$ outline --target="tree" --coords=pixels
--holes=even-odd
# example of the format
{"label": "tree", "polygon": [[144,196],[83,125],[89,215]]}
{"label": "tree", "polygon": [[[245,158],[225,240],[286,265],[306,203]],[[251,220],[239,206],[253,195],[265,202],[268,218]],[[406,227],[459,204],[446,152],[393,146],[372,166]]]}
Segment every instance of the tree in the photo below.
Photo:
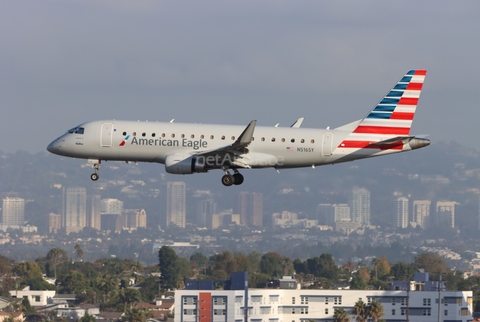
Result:
{"label": "tree", "polygon": [[336,309],[333,318],[334,316],[334,322],[350,322],[350,317],[347,311],[343,308],[339,308],[337,309]]}
{"label": "tree", "polygon": [[125,314],[122,318],[123,321],[134,322],[145,322],[147,318],[148,312],[149,314],[148,310],[142,310],[137,308],[133,308],[135,309],[127,310]]}
{"label": "tree", "polygon": [[257,251],[253,251],[247,255],[248,265],[248,266],[247,270],[249,274],[258,273],[260,269],[261,254]]}
{"label": "tree", "polygon": [[379,260],[377,265],[377,269],[378,275],[380,278],[384,278],[388,275],[389,275],[391,270],[391,266],[387,259],[385,255],[382,255]]}
{"label": "tree", "polygon": [[59,291],[62,293],[80,294],[86,292],[90,288],[88,280],[84,276],[81,272],[76,271],[72,271],[66,274],[62,274],[58,279]]}
{"label": "tree", "polygon": [[154,277],[155,276],[151,276],[147,278],[142,282],[140,292],[142,296],[142,300],[146,302],[150,302],[154,300],[158,295],[159,297],[158,291],[160,290],[158,289],[159,283],[158,278]]}
{"label": "tree", "polygon": [[89,315],[87,312],[83,317],[79,319],[79,322],[95,322],[96,320],[94,316],[93,315]]}
{"label": "tree", "polygon": [[129,306],[129,310],[132,310],[133,305],[137,303],[141,300],[141,295],[139,291],[135,289],[128,288],[123,290],[122,290],[119,295],[119,301],[124,304],[123,310],[125,314],[126,310],[127,312],[127,306]]}
{"label": "tree", "polygon": [[323,254],[319,257],[315,257],[307,259],[305,264],[307,272],[317,277],[323,277],[335,281],[338,279],[339,269],[333,259],[332,254]]}
{"label": "tree", "polygon": [[192,268],[195,268],[199,270],[203,269],[206,267],[208,260],[208,258],[204,255],[201,253],[198,252],[192,255],[191,254],[190,260]]}
{"label": "tree", "polygon": [[17,276],[21,277],[26,280],[27,279],[29,279],[42,278],[42,274],[41,270],[39,266],[36,262],[31,261],[27,261],[27,262],[15,264],[13,271]]}
{"label": "tree", "polygon": [[356,302],[354,306],[355,315],[357,316],[356,319],[357,322],[365,322],[368,320],[368,316],[367,307],[365,303],[361,300],[360,300]]}
{"label": "tree", "polygon": [[47,260],[53,265],[54,269],[54,278],[56,281],[57,277],[57,265],[63,262],[68,259],[67,253],[63,250],[59,248],[53,248],[48,252],[47,256]]}
{"label": "tree", "polygon": [[78,244],[77,243],[74,247],[74,249],[78,259],[81,261],[83,261],[84,253],[80,245]]}
{"label": "tree", "polygon": [[436,254],[434,253],[426,253],[418,255],[414,258],[415,266],[419,269],[423,269],[430,274],[433,280],[438,279],[440,273],[444,273],[448,271],[448,268],[446,264],[446,261]]}
{"label": "tree", "polygon": [[31,305],[27,297],[24,297],[21,302],[22,312],[26,315],[32,314],[36,312],[34,308]]}
{"label": "tree", "polygon": [[276,277],[278,278],[282,276],[288,275],[292,275],[294,269],[292,260],[286,256],[282,256],[275,252],[268,252],[261,257],[260,264],[260,269],[261,273],[269,275],[272,277]]}
{"label": "tree", "polygon": [[374,322],[377,322],[380,318],[384,316],[384,311],[383,307],[378,301],[374,300],[373,300],[369,306],[367,308],[368,315],[371,317]]}
{"label": "tree", "polygon": [[415,268],[412,264],[408,264],[402,261],[395,263],[391,268],[391,273],[396,281],[410,281],[412,278],[416,270]]}
{"label": "tree", "polygon": [[350,288],[354,290],[363,290],[366,288],[367,284],[364,278],[358,274],[354,275],[350,284]]}
{"label": "tree", "polygon": [[177,283],[180,278],[179,264],[179,260],[178,256],[173,249],[167,246],[162,246],[159,251],[159,264],[161,276],[160,277],[160,285],[163,290],[172,289],[177,288]]}

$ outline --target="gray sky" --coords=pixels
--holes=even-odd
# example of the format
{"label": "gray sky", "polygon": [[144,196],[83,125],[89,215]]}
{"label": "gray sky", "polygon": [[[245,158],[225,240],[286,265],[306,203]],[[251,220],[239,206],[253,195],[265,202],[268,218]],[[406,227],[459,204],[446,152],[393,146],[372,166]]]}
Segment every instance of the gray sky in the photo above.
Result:
{"label": "gray sky", "polygon": [[363,117],[408,69],[427,69],[428,73],[412,130],[412,134],[430,134],[431,141],[452,140],[480,150],[479,133],[480,106],[477,101],[480,81],[480,1],[474,1],[259,1],[125,1],[121,0],[101,1],[0,1],[0,150],[4,152],[26,151],[35,152],[44,150],[47,144],[70,128],[85,121],[101,119],[118,119],[183,122],[245,124],[256,118],[259,125],[289,125],[300,116],[306,117],[303,127],[336,127]]}

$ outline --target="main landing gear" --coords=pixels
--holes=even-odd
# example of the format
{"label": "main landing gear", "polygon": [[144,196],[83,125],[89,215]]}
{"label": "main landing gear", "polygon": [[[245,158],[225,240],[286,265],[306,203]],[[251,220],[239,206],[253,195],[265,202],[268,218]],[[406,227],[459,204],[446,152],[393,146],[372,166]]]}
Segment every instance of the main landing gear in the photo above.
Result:
{"label": "main landing gear", "polygon": [[92,164],[95,171],[90,177],[92,181],[97,181],[99,179],[99,175],[98,173],[101,161],[102,160],[88,160],[88,162]]}
{"label": "main landing gear", "polygon": [[241,174],[236,170],[234,170],[234,174],[233,175],[228,172],[228,170],[224,169],[225,174],[221,179],[222,183],[224,186],[239,185],[243,183],[244,181],[244,176]]}

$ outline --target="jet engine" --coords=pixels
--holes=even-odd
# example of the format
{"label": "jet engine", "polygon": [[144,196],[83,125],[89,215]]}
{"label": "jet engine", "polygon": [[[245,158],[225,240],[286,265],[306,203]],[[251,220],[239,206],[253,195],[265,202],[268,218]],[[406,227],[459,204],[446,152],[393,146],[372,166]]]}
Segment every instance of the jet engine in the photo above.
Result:
{"label": "jet engine", "polygon": [[207,172],[204,162],[204,158],[198,158],[195,156],[187,155],[185,154],[175,153],[166,156],[165,162],[165,166],[166,172],[173,174],[189,174],[201,172]]}

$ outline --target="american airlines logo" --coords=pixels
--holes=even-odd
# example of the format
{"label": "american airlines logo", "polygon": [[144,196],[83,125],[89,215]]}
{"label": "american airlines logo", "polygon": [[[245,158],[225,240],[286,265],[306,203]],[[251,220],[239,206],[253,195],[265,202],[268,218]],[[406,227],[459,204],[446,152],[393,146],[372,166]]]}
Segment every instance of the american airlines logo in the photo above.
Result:
{"label": "american airlines logo", "polygon": [[126,142],[130,137],[130,136],[131,135],[127,134],[124,139],[119,145],[120,146],[124,146]]}

